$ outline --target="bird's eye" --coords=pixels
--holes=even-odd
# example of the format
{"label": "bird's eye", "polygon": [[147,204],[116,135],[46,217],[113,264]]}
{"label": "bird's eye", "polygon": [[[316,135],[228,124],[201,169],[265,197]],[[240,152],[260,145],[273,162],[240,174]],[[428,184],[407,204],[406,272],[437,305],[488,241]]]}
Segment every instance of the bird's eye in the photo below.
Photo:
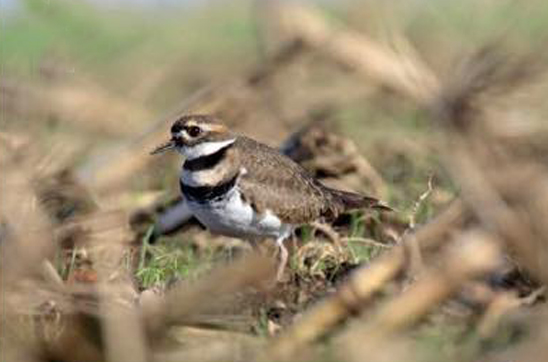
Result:
{"label": "bird's eye", "polygon": [[186,129],[186,130],[189,136],[194,138],[200,135],[202,131],[200,127],[196,126],[191,126]]}

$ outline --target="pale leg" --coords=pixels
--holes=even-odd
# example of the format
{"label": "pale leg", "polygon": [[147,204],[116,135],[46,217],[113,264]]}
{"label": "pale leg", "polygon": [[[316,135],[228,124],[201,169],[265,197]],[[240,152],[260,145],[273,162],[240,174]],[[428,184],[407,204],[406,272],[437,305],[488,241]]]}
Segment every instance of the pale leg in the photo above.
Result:
{"label": "pale leg", "polygon": [[277,275],[276,278],[278,282],[282,280],[283,273],[287,264],[288,258],[288,252],[285,246],[284,245],[284,241],[286,238],[285,234],[284,236],[278,237],[276,241],[277,244],[279,249],[279,253],[280,259],[277,271]]}

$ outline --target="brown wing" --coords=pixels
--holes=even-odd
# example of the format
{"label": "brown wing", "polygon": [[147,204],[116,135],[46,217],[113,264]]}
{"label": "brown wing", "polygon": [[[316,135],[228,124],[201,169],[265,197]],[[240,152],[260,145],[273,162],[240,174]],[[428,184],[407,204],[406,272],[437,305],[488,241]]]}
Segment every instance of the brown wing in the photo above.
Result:
{"label": "brown wing", "polygon": [[325,215],[332,214],[336,215],[344,210],[344,205],[336,200],[328,189],[312,177],[299,165],[274,149],[248,138],[240,137],[237,141],[239,151],[246,154],[241,158],[243,167],[248,171],[239,179],[238,184],[246,198],[258,212],[263,212],[268,209],[275,213],[285,222],[295,224],[306,223]]}

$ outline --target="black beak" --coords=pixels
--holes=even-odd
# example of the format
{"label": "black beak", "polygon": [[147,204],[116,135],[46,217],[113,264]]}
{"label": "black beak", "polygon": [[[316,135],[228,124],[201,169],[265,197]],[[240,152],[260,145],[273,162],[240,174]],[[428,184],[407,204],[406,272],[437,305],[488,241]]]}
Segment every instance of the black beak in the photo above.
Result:
{"label": "black beak", "polygon": [[164,144],[159,146],[149,154],[153,155],[156,155],[162,153],[171,149],[175,148],[176,144],[176,143],[173,139],[168,142]]}

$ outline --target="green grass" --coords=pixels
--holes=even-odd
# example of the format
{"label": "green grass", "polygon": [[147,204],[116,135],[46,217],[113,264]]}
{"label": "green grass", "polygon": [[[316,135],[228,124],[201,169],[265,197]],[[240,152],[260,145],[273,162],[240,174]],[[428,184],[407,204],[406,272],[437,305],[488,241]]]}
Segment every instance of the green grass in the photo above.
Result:
{"label": "green grass", "polygon": [[[60,0],[49,1],[31,0],[24,0],[23,5],[25,10],[21,16],[12,19],[8,19],[2,28],[2,50],[0,61],[8,66],[19,70],[26,65],[34,67],[47,55],[57,53],[62,56],[68,56],[72,59],[91,64],[118,57],[139,44],[145,37],[144,27],[131,27],[98,11],[90,5],[83,2],[68,2]],[[32,72],[32,68],[23,70]]]}
{"label": "green grass", "polygon": [[[60,60],[77,73],[89,76],[117,94],[124,94],[141,82],[143,78],[135,76],[135,72],[153,73],[159,69],[179,65],[178,76],[182,79],[196,77],[197,71],[210,74],[210,79],[229,73],[235,68],[253,64],[256,58],[255,25],[244,0],[229,4],[212,4],[199,6],[174,8],[170,10],[152,9],[148,12],[130,8],[114,11],[98,8],[84,2],[61,0],[23,0],[21,13],[0,23],[0,66],[5,74],[23,76],[29,78],[35,77],[40,66],[49,60]],[[178,91],[174,84],[165,84],[166,93]],[[166,94],[155,101],[161,103]]]}
{"label": "green grass", "polygon": [[148,288],[156,286],[164,286],[170,282],[182,279],[194,279],[211,268],[213,260],[213,253],[210,251],[202,251],[198,253],[190,243],[180,243],[165,239],[159,241],[157,245],[147,245],[145,253],[142,257],[140,265],[136,273],[136,276],[142,288]]}

